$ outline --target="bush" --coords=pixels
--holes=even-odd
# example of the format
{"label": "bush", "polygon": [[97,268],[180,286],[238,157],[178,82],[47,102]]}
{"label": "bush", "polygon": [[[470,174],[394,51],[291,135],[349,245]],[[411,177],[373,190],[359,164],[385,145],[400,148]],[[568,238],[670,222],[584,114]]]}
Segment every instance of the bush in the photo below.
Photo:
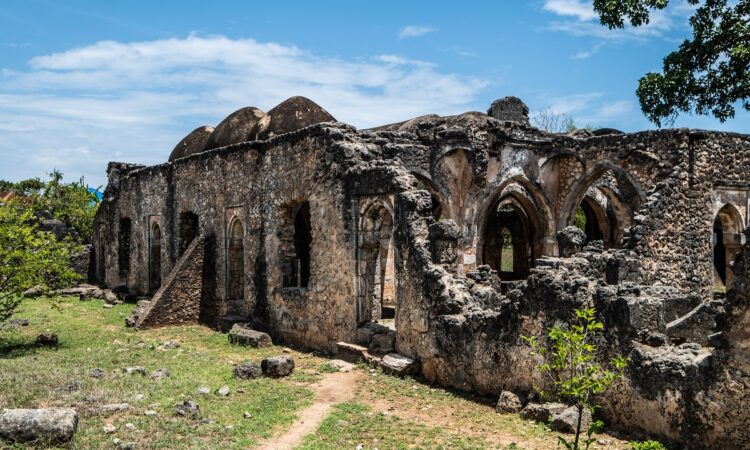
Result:
{"label": "bush", "polygon": [[650,441],[636,442],[630,442],[631,450],[667,450],[661,443],[657,441],[649,440]]}

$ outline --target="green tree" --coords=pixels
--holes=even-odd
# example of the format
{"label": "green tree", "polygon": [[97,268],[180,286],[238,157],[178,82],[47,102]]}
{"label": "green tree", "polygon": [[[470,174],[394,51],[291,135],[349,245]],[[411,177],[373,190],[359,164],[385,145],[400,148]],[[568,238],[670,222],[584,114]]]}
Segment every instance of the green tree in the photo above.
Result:
{"label": "green tree", "polygon": [[53,289],[68,286],[80,277],[68,266],[71,252],[77,250],[77,246],[68,240],[58,241],[49,233],[38,231],[33,211],[21,201],[13,201],[0,205],[0,321],[6,320],[11,316],[21,300],[21,295],[24,290],[37,285],[43,285]]}
{"label": "green tree", "polygon": [[[607,369],[597,361],[598,350],[595,339],[603,329],[603,324],[595,319],[595,308],[574,309],[573,323],[567,327],[556,326],[548,331],[549,343],[547,347],[540,345],[536,336],[523,338],[544,361],[537,367],[549,377],[554,390],[550,395],[572,404],[579,410],[574,440],[569,442],[560,436],[560,442],[569,450],[580,450],[581,420],[585,409],[594,412],[598,405],[594,403],[595,396],[602,394],[622,375],[627,364],[627,359],[619,355],[612,358]],[[604,424],[598,421],[591,424],[587,437],[583,442],[587,450],[594,440],[592,435],[600,430]],[[547,396],[551,393],[542,392]]]}
{"label": "green tree", "polygon": [[93,231],[93,221],[99,202],[95,194],[91,193],[81,177],[78,182],[62,183],[63,175],[60,171],[54,170],[50,175],[50,180],[46,183],[38,194],[32,196],[34,211],[44,210],[50,212],[55,218],[60,220],[75,230],[83,242],[88,243]]}
{"label": "green tree", "polygon": [[[641,78],[636,92],[643,112],[656,126],[671,125],[679,114],[693,111],[703,115],[711,114],[722,122],[735,116],[735,105],[739,102],[745,110],[750,111],[750,0],[685,0],[692,5],[699,5],[690,20],[693,33],[692,39],[685,40],[678,49],[664,57],[662,73],[650,72]],[[665,9],[670,0],[594,0],[594,8],[600,16],[601,23],[611,29],[624,27],[627,22],[636,27],[648,24],[651,11]]]}

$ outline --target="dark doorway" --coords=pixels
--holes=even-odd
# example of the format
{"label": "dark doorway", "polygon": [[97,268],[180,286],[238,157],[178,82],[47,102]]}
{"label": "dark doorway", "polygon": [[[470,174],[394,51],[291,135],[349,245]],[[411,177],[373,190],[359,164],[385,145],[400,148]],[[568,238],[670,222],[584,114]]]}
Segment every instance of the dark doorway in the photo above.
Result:
{"label": "dark doorway", "polygon": [[119,224],[118,247],[118,268],[120,276],[126,278],[128,275],[130,267],[130,256],[131,248],[130,248],[132,224],[131,219],[127,218],[121,218]]}
{"label": "dark doorway", "polygon": [[161,244],[162,236],[160,228],[158,224],[154,223],[151,228],[150,232],[149,247],[149,253],[150,257],[149,262],[149,282],[150,292],[153,293],[159,289],[161,285],[162,274],[161,259]]}
{"label": "dark doorway", "polygon": [[310,277],[310,259],[312,238],[311,221],[309,202],[304,202],[298,209],[294,218],[294,237],[295,261],[298,271],[298,287],[308,288]]}
{"label": "dark doorway", "polygon": [[240,300],[244,299],[244,278],[244,229],[241,220],[234,220],[229,231],[229,237],[227,249],[227,300]]}

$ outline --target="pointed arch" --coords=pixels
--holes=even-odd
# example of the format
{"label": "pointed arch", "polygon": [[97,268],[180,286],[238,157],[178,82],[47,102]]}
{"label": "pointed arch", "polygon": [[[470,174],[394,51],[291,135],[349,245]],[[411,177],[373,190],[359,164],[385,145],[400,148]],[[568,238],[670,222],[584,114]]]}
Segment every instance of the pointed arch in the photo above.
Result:
{"label": "pointed arch", "polygon": [[712,245],[713,249],[714,285],[718,290],[731,288],[734,280],[734,274],[732,270],[732,264],[743,243],[744,235],[742,234],[743,226],[742,216],[738,208],[734,205],[727,203],[722,206],[717,212],[714,219]]}
{"label": "pointed arch", "polygon": [[360,217],[357,256],[359,268],[357,314],[359,324],[375,320],[395,318],[397,312],[395,250],[393,231],[394,222],[392,210],[382,202],[378,200],[366,205]]}
{"label": "pointed arch", "polygon": [[244,300],[245,296],[245,268],[244,259],[245,255],[244,246],[245,230],[242,221],[235,216],[230,223],[227,234],[226,267],[226,272],[227,300]]}

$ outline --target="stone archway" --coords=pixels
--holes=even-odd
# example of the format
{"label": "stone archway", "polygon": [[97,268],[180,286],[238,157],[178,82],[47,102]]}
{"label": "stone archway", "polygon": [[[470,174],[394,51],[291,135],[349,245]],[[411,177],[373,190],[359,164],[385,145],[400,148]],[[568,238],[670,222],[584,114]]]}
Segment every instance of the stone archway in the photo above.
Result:
{"label": "stone archway", "polygon": [[731,288],[734,280],[734,273],[732,270],[732,264],[742,245],[743,238],[742,231],[743,228],[741,215],[736,207],[730,204],[725,204],[716,214],[713,224],[713,255],[714,277],[714,286],[717,291],[727,290]]}
{"label": "stone archway", "polygon": [[357,314],[359,324],[375,320],[390,319],[395,319],[396,311],[396,280],[393,235],[393,217],[390,211],[381,203],[375,202],[367,208],[361,218],[358,240],[359,285]]}

